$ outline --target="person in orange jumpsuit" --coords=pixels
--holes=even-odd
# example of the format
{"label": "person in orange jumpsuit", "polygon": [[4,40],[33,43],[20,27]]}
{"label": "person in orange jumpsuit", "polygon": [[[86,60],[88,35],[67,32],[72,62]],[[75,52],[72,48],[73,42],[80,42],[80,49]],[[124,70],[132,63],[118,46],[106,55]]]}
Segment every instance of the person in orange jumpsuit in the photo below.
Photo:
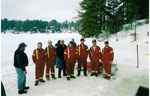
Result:
{"label": "person in orange jumpsuit", "polygon": [[35,64],[35,75],[36,81],[35,82],[35,86],[37,86],[39,82],[45,82],[45,80],[43,80],[44,71],[45,63],[45,59],[46,55],[45,57],[45,51],[42,47],[42,43],[40,41],[38,44],[38,48],[33,51],[32,59]]}
{"label": "person in orange jumpsuit", "polygon": [[80,41],[81,43],[81,44],[77,46],[78,58],[78,72],[77,76],[80,76],[81,68],[81,64],[83,64],[84,72],[84,76],[87,76],[87,64],[88,50],[88,46],[84,44],[84,40],[85,41],[83,37]]}
{"label": "person in orange jumpsuit", "polygon": [[109,46],[109,42],[107,41],[105,41],[105,46],[102,51],[102,55],[103,53],[102,58],[103,67],[105,71],[105,75],[104,78],[109,79],[110,79],[111,75],[111,65],[113,61],[114,57],[114,53],[112,48]]}
{"label": "person in orange jumpsuit", "polygon": [[96,39],[92,40],[93,45],[90,49],[90,54],[89,55],[91,63],[91,67],[92,71],[91,76],[92,76],[96,75],[94,76],[98,77],[98,73],[99,67],[98,68],[99,60],[100,58],[101,60],[101,52],[100,47],[96,45],[96,40],[94,40]]}
{"label": "person in orange jumpsuit", "polygon": [[67,76],[66,74],[67,80],[70,80],[70,78],[76,78],[74,75],[74,68],[76,61],[77,51],[76,53],[76,48],[73,47],[73,42],[71,42],[73,41],[69,42],[69,47],[65,49],[64,56],[65,61],[66,59],[66,68]]}
{"label": "person in orange jumpsuit", "polygon": [[56,79],[55,74],[55,66],[54,68],[55,64],[56,56],[56,50],[54,46],[53,48],[52,41],[50,40],[48,41],[48,45],[45,49],[46,55],[46,76],[47,80],[50,80],[49,72],[51,69],[51,75],[53,79]]}

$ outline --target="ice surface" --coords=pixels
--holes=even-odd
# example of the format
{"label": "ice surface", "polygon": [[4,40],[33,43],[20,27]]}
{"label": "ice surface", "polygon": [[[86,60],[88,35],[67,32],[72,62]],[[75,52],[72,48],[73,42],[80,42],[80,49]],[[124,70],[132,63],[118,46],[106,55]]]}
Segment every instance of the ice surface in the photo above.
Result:
{"label": "ice surface", "polygon": [[[64,39],[66,44],[72,39],[70,38],[74,38],[77,43],[78,44],[79,44],[81,36],[77,33],[70,33],[72,34],[67,33],[45,34],[9,34],[11,33],[6,34],[2,34],[1,38],[2,42],[2,46],[1,50],[2,52],[1,71],[2,81],[6,90],[7,96],[17,96],[17,76],[15,70],[13,66],[13,58],[14,52],[18,46],[19,42],[25,42],[28,46],[25,51],[29,57],[30,63],[27,69],[28,74],[27,75],[27,83],[31,88],[26,95],[22,95],[25,96],[134,96],[139,86],[142,86],[149,87],[148,81],[149,79],[149,74],[148,76],[149,68],[149,55],[145,55],[150,53],[149,52],[149,44],[145,43],[149,41],[147,34],[149,30],[149,24],[138,27],[137,28],[137,41],[132,43],[133,39],[133,37],[129,35],[135,32],[133,31],[135,30],[131,30],[128,32],[120,32],[116,34],[111,36],[109,40],[110,44],[113,48],[114,49],[115,59],[117,62],[119,71],[117,73],[115,77],[114,75],[110,81],[103,79],[102,76],[97,77],[99,78],[94,77],[90,77],[90,73],[88,77],[86,77],[82,76],[77,78],[70,81],[67,81],[65,77],[55,80],[46,81],[46,83],[42,84],[40,82],[39,86],[34,87],[35,75],[35,66],[32,61],[31,58],[33,50],[37,47],[37,42],[40,42],[39,41],[43,43],[43,47],[44,49],[47,45],[47,40],[52,40],[54,45],[59,39]],[[139,60],[140,64],[138,69],[137,70],[136,51],[136,47],[137,43],[139,47]],[[85,44],[86,43],[89,47],[93,44],[91,42],[93,38],[86,38]],[[101,48],[101,50],[104,46],[103,42],[98,42],[98,44]],[[57,68],[56,70],[56,77],[57,75]],[[117,38],[120,41],[116,41]],[[76,71],[75,69],[75,73],[76,75]],[[44,78],[45,80],[45,75]]]}

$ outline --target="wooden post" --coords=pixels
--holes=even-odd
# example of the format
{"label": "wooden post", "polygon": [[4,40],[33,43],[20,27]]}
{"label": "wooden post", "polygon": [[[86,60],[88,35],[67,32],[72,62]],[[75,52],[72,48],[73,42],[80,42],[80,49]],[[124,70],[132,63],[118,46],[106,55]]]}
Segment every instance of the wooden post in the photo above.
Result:
{"label": "wooden post", "polygon": [[139,68],[139,56],[138,49],[138,45],[136,45],[137,51],[137,68]]}

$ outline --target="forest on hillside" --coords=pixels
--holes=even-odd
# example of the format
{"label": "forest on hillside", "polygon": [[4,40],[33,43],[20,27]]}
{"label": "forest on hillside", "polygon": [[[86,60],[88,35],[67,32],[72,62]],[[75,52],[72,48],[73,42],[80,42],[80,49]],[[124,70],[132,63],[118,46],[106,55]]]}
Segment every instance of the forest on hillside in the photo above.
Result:
{"label": "forest on hillside", "polygon": [[148,19],[149,17],[149,0],[83,0],[80,4],[81,8],[79,11],[80,32],[81,35],[85,37],[96,37],[100,34],[104,33],[109,34],[113,34],[117,32],[122,30],[125,24],[131,24],[132,27],[133,22],[143,19]]}

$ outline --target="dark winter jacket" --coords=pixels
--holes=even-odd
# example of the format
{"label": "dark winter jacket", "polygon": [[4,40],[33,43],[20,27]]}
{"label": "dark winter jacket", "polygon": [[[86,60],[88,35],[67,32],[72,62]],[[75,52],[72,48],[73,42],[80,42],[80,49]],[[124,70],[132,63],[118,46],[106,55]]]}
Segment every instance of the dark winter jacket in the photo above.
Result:
{"label": "dark winter jacket", "polygon": [[64,60],[64,52],[67,47],[64,43],[64,45],[59,44],[57,48],[56,49],[56,55],[62,60]]}
{"label": "dark winter jacket", "polygon": [[14,66],[18,68],[22,68],[24,72],[25,71],[26,71],[25,67],[28,66],[28,58],[26,54],[22,51],[19,49],[18,48],[15,52],[14,57]]}

